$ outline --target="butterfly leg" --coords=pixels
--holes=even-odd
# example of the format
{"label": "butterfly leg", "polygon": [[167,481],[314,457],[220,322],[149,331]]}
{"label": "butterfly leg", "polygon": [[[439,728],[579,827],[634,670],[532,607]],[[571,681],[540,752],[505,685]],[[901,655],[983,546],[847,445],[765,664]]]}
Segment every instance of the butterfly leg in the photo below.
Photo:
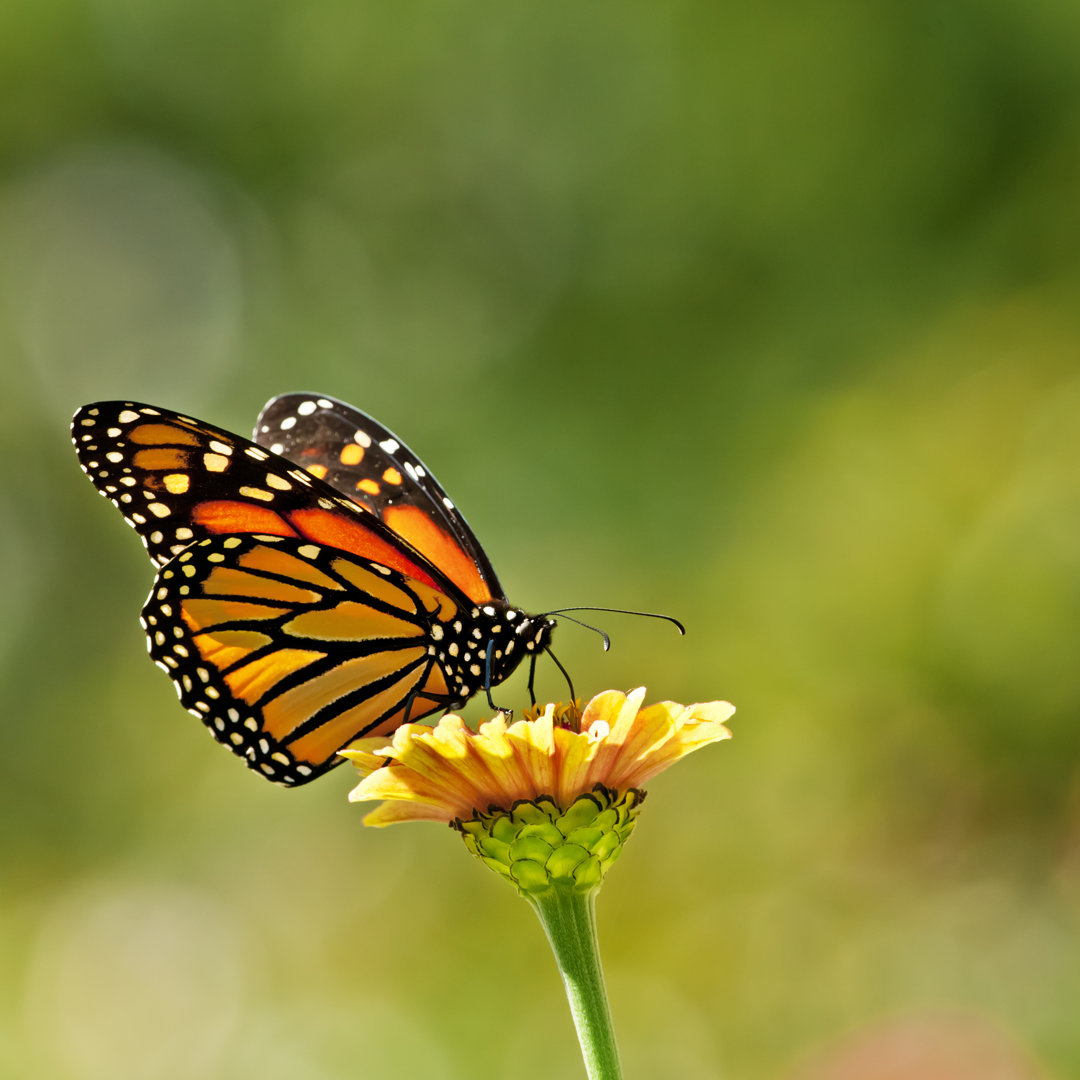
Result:
{"label": "butterfly leg", "polygon": [[[446,695],[440,695],[422,691],[434,662],[431,661],[423,676],[405,699],[403,716],[399,726],[409,723],[411,718],[411,712],[419,697],[423,697],[432,703],[436,707],[444,707],[443,715],[447,715],[464,705],[463,701],[453,699]],[[427,716],[433,710],[429,707],[423,706],[421,717]]]}
{"label": "butterfly leg", "polygon": [[559,661],[550,648],[545,646],[544,650],[551,658],[566,680],[569,689],[571,701],[575,700],[576,696],[573,684],[570,676],[567,670]]}
{"label": "butterfly leg", "polygon": [[426,680],[426,674],[424,679],[418,681],[407,697],[405,703],[403,717],[401,724],[408,724],[410,720],[411,711],[418,695],[419,690]]}
{"label": "butterfly leg", "polygon": [[533,653],[530,659],[530,666],[528,682],[527,686],[530,698],[530,702],[532,706],[536,705],[537,701],[534,689],[534,683],[536,667],[537,654]]}
{"label": "butterfly leg", "polygon": [[495,645],[494,639],[490,639],[487,645],[485,663],[485,678],[484,687],[489,707],[494,710],[503,713],[508,716],[513,716],[513,710],[500,707],[494,703],[491,693],[491,675],[493,656]]}

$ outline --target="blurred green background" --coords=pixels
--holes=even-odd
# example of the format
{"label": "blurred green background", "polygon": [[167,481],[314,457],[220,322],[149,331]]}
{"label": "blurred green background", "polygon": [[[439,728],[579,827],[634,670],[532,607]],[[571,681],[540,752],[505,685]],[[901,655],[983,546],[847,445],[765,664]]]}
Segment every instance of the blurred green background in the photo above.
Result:
{"label": "blurred green background", "polygon": [[[577,1049],[554,967],[534,916],[443,827],[363,830],[345,769],[294,793],[265,784],[210,741],[147,659],[137,615],[153,574],[137,540],[77,470],[67,420],[81,402],[121,396],[162,404],[246,433],[266,398],[289,389],[335,394],[380,417],[421,454],[471,519],[514,602],[534,610],[587,602],[662,610],[686,620],[685,640],[660,623],[606,616],[614,650],[567,623],[556,644],[583,692],[647,683],[651,698],[734,700],[736,737],[655,780],[635,837],[599,899],[601,939],[628,1078],[767,1080],[1055,1080],[1080,1075],[1080,11],[1074,0],[534,5],[47,0],[0,5],[0,708],[0,1077],[69,1080],[531,1078],[580,1075]],[[564,692],[547,666],[543,694]]]}

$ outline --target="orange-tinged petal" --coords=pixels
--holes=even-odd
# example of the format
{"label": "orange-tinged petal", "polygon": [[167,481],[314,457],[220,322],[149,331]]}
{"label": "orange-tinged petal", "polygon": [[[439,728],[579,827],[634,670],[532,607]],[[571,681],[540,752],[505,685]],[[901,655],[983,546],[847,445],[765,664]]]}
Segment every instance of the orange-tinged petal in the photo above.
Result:
{"label": "orange-tinged petal", "polygon": [[393,824],[410,821],[424,821],[443,822],[447,820],[443,809],[428,804],[390,801],[385,801],[364,815],[363,824],[372,827],[383,827]]}
{"label": "orange-tinged petal", "polygon": [[513,790],[525,784],[525,775],[508,734],[504,716],[500,713],[491,720],[481,724],[477,736],[478,752],[484,754],[491,779],[492,790]]}
{"label": "orange-tinged petal", "polygon": [[552,791],[554,775],[554,730],[551,712],[547,711],[535,721],[517,721],[509,730],[510,740],[534,789],[530,795]]}
{"label": "orange-tinged petal", "polygon": [[731,733],[717,717],[729,718],[735,710],[728,702],[711,702],[704,705],[676,706],[680,714],[675,721],[675,730],[672,738],[649,755],[640,757],[625,773],[622,782],[634,786],[642,784],[677,760],[708,744],[731,738]]}
{"label": "orange-tinged petal", "polygon": [[589,766],[596,753],[598,743],[587,735],[576,734],[565,729],[558,729],[556,736],[561,752],[560,756],[558,781],[553,794],[559,805],[568,805],[583,790],[588,790],[587,780]]}
{"label": "orange-tinged petal", "polygon": [[350,794],[349,801],[366,801],[374,799],[390,799],[429,803],[433,805],[454,806],[456,802],[455,793],[437,782],[429,780],[406,768],[390,766],[375,771],[364,778]]}

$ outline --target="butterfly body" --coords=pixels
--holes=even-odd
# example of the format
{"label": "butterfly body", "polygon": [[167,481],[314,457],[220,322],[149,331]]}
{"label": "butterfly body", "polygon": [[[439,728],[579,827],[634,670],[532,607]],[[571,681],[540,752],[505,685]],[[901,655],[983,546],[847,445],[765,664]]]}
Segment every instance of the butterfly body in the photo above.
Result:
{"label": "butterfly body", "polygon": [[151,656],[172,678],[182,704],[255,770],[288,786],[305,783],[341,762],[336,752],[362,735],[390,733],[402,723],[455,707],[507,678],[524,658],[546,649],[555,623],[544,616],[531,616],[508,602],[482,549],[462,517],[416,456],[376,421],[342,403],[312,395],[286,395],[267,404],[255,429],[263,446],[170,410],[128,402],[101,402],[79,409],[71,427],[81,467],[140,536],[159,572],[142,616]]}

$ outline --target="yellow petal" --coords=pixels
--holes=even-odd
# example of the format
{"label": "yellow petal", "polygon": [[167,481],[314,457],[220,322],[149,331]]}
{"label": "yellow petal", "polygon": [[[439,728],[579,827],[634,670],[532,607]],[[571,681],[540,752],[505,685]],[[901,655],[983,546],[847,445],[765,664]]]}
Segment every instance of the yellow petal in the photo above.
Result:
{"label": "yellow petal", "polygon": [[512,808],[517,801],[547,798],[563,809],[598,785],[619,793],[639,786],[682,757],[710,743],[731,737],[724,723],[735,710],[728,702],[698,703],[687,707],[668,700],[643,707],[644,687],[627,694],[612,690],[597,695],[580,711],[548,705],[536,717],[508,724],[503,713],[482,724],[474,734],[456,715],[445,715],[434,728],[412,723],[397,729],[389,743],[383,738],[359,740],[342,753],[355,763],[363,777],[349,796],[352,801],[378,801],[382,804],[365,817],[365,824],[382,825],[407,820],[468,821],[478,813]]}

